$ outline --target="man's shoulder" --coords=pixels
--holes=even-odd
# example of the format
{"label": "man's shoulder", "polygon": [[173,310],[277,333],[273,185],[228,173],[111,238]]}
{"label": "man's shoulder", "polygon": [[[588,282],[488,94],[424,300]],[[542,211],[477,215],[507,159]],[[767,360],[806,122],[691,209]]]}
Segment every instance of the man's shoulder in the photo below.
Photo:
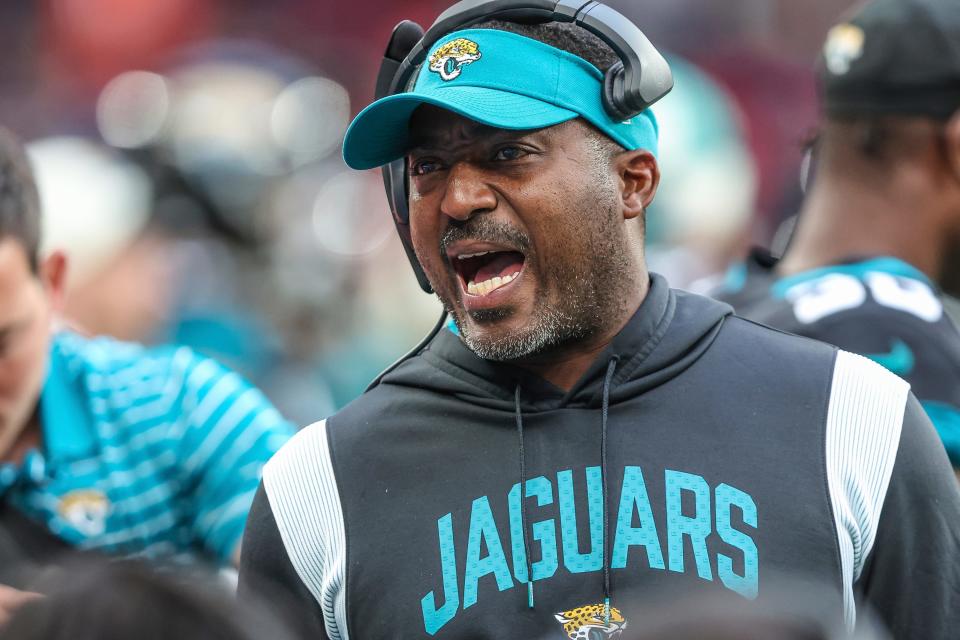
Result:
{"label": "man's shoulder", "polygon": [[[278,450],[264,466],[262,479],[269,506],[284,533],[286,523],[297,517],[303,517],[311,514],[322,530],[331,527],[342,529],[342,513],[339,501],[339,491],[327,432],[328,420],[321,420],[300,430]],[[286,541],[290,536],[288,532],[283,536]]]}
{"label": "man's shoulder", "polygon": [[937,313],[922,317],[908,310],[892,309],[870,302],[855,309],[844,310],[810,324],[788,329],[833,344],[844,349],[865,355],[883,364],[899,375],[909,375],[912,370],[931,368],[945,373],[952,369],[954,376],[960,375],[960,335],[955,326],[943,313],[940,306]]}
{"label": "man's shoulder", "polygon": [[804,361],[835,363],[829,370],[832,376],[840,375],[835,369],[842,367],[846,370],[855,371],[865,379],[883,383],[902,384],[902,380],[874,357],[861,354],[807,335],[796,334],[749,319],[732,315],[724,325],[724,330],[718,338],[737,348],[745,347],[744,358],[767,362],[770,366],[783,369],[788,363],[790,369],[794,369]]}
{"label": "man's shoulder", "polygon": [[733,302],[737,314],[782,330],[830,343],[844,349],[861,353],[884,353],[896,345],[897,340],[912,342],[913,348],[922,348],[927,343],[960,356],[960,333],[945,313],[943,304],[937,292],[924,278],[871,269],[860,265],[841,266],[781,279],[770,286],[763,296],[753,296],[749,301]]}
{"label": "man's shoulder", "polygon": [[770,286],[766,304],[776,304],[789,309],[797,326],[820,326],[848,321],[875,321],[900,324],[936,324],[944,318],[944,308],[938,292],[925,276],[906,264],[895,260],[880,258],[859,263],[834,265],[781,278]]}
{"label": "man's shoulder", "polygon": [[142,344],[122,341],[106,336],[87,336],[71,331],[58,331],[52,338],[54,352],[62,356],[64,361],[69,363],[73,366],[83,366],[90,370],[105,371],[124,366],[141,358],[146,350]]}
{"label": "man's shoulder", "polygon": [[791,332],[779,326],[769,324],[747,317],[732,315],[725,322],[718,336],[718,346],[725,345],[736,349],[743,354],[743,359],[769,361],[774,358],[781,364],[785,362],[794,362],[796,358],[820,361],[834,358],[837,350],[834,346],[808,336]]}
{"label": "man's shoulder", "polygon": [[365,437],[374,437],[379,431],[392,429],[397,420],[408,414],[422,411],[423,407],[430,404],[430,397],[432,392],[429,388],[410,385],[398,385],[387,382],[382,382],[365,392],[325,419],[317,422],[302,431],[309,431],[349,435],[351,439],[358,438],[362,441]]}
{"label": "man's shoulder", "polygon": [[118,340],[107,336],[87,337],[71,332],[60,332],[53,337],[53,366],[65,369],[72,377],[84,377],[88,390],[108,397],[112,391],[126,395],[155,392],[159,386],[171,391],[184,385],[202,386],[211,378],[227,374],[231,371],[211,358],[199,354],[189,347],[176,345],[147,346],[143,344]]}
{"label": "man's shoulder", "polygon": [[795,307],[791,313],[771,319],[779,328],[834,345],[842,349],[863,355],[881,364],[891,371],[916,383],[922,378],[934,377],[960,379],[960,333],[952,322],[944,313],[943,308],[935,296],[923,294],[923,302],[913,305],[906,299],[893,296],[886,300],[866,299],[858,305],[840,309],[828,314],[805,319],[803,315],[806,311]]}
{"label": "man's shoulder", "polygon": [[189,348],[169,346],[149,347],[139,343],[123,341],[107,336],[86,337],[76,333],[64,331],[56,334],[53,339],[53,352],[58,358],[62,366],[67,366],[73,371],[85,373],[108,383],[115,380],[124,380],[168,373],[178,362],[183,364],[203,359]]}
{"label": "man's shoulder", "polygon": [[853,326],[863,332],[882,335],[906,331],[925,334],[938,341],[948,338],[960,345],[960,334],[945,314],[943,306],[931,289],[931,295],[925,298],[923,304],[911,304],[909,300],[892,297],[885,300],[859,296],[846,300],[840,297],[832,299],[824,298],[816,299],[817,294],[811,292],[808,298],[801,294],[791,300],[771,299],[770,308],[776,307],[790,311],[784,315],[784,329],[803,335],[811,335],[819,339],[834,333],[843,333],[847,326]]}
{"label": "man's shoulder", "polygon": [[[87,338],[76,334],[62,333],[55,337],[52,352],[50,378],[44,391],[45,397],[59,389],[61,396],[66,393],[87,410],[97,422],[125,425],[124,432],[132,435],[161,424],[170,424],[186,415],[198,434],[212,431],[216,425],[249,423],[245,418],[255,414],[259,425],[277,425],[288,431],[290,426],[263,395],[238,374],[213,359],[201,355],[188,347],[171,345],[151,347],[105,337]],[[222,407],[239,406],[237,411],[226,411]]]}
{"label": "man's shoulder", "polygon": [[[291,474],[299,466],[298,462],[303,459],[315,460],[321,453],[323,458],[328,455],[327,436],[328,419],[323,419],[304,427],[296,432],[279,450],[264,467],[264,477]],[[308,466],[304,471],[311,472],[312,467]]]}

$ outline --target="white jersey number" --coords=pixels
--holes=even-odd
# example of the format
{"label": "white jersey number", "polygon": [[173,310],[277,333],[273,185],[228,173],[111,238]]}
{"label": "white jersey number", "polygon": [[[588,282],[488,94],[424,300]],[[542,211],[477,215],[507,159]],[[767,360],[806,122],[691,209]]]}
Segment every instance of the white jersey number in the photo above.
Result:
{"label": "white jersey number", "polygon": [[942,306],[933,290],[925,283],[909,278],[898,277],[884,272],[867,272],[863,280],[847,274],[830,274],[818,279],[797,284],[787,290],[785,298],[793,305],[795,315],[799,322],[809,324],[838,312],[859,307],[867,300],[867,288],[874,300],[880,305],[912,314],[928,322],[936,322],[941,318],[943,311]]}

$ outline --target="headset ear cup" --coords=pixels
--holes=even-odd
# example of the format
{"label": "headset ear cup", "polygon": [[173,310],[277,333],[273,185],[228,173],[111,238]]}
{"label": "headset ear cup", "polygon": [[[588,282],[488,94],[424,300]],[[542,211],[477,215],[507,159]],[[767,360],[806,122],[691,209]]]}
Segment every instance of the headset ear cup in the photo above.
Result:
{"label": "headset ear cup", "polygon": [[633,111],[625,104],[624,89],[624,65],[622,61],[618,61],[609,67],[605,73],[603,85],[603,106],[612,119],[618,122],[626,121],[633,115]]}
{"label": "headset ear cup", "polygon": [[406,160],[399,160],[389,164],[383,168],[383,175],[387,188],[387,193],[393,220],[405,252],[421,288],[427,293],[432,293],[433,290],[413,248],[410,228]]}
{"label": "headset ear cup", "polygon": [[395,224],[397,232],[409,261],[414,272],[421,289],[427,293],[432,293],[433,289],[415,253],[411,237],[411,232],[409,224],[401,224],[395,218]]}
{"label": "headset ear cup", "polygon": [[406,161],[403,159],[392,162],[384,167],[383,174],[387,188],[387,194],[394,219],[399,224],[409,225],[409,213],[407,195],[407,180]]}

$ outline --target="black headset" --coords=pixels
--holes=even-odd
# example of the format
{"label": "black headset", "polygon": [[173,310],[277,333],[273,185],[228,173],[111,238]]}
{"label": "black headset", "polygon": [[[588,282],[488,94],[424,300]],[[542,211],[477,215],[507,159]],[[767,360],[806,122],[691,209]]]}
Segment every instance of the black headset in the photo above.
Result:
{"label": "black headset", "polygon": [[[409,90],[418,69],[434,44],[447,34],[480,22],[495,19],[521,23],[567,22],[576,24],[597,36],[611,47],[620,60],[607,70],[604,77],[602,101],[605,109],[616,122],[624,121],[637,115],[667,94],[673,87],[672,74],[666,61],[634,23],[615,10],[596,1],[578,0],[461,0],[443,12],[426,32],[416,23],[406,20],[394,27],[376,80],[375,99]],[[410,235],[406,159],[401,159],[384,166],[382,170],[386,193],[396,227],[405,251],[422,289],[428,293],[432,292],[431,286],[414,252]]]}

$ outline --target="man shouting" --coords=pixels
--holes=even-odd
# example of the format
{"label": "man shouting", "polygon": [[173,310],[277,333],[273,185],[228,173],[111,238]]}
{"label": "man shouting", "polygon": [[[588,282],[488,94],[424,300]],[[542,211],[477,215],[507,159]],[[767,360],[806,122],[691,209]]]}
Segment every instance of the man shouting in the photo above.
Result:
{"label": "man shouting", "polygon": [[660,181],[656,155],[658,128],[649,110],[623,122],[613,119],[603,105],[603,73],[618,57],[600,39],[576,26],[554,23],[527,25],[487,21],[448,34],[434,44],[411,89],[375,102],[356,117],[344,142],[344,158],[353,168],[368,169],[406,158],[411,239],[417,260],[456,324],[334,417],[305,429],[268,464],[243,545],[241,593],[285,594],[299,605],[319,638],[454,638],[615,637],[628,626],[642,628],[635,594],[704,586],[756,599],[775,575],[786,574],[823,583],[853,626],[861,597],[873,603],[897,631],[913,637],[947,637],[960,623],[959,494],[937,435],[905,383],[874,363],[827,345],[769,330],[733,316],[726,305],[675,290],[645,267],[644,216]]}

